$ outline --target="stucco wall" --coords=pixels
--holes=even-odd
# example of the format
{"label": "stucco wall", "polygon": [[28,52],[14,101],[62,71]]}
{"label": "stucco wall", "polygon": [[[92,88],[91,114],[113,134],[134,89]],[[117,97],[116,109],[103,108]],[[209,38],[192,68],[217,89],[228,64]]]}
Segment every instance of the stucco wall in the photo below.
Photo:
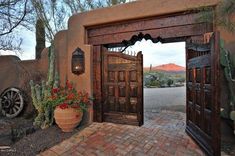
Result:
{"label": "stucco wall", "polygon": [[[65,76],[71,81],[75,83],[77,89],[86,90],[91,94],[93,93],[92,88],[92,45],[87,45],[86,34],[86,27],[94,26],[98,26],[103,24],[142,18],[150,17],[179,12],[185,11],[197,8],[203,6],[216,6],[221,0],[182,0],[178,1],[174,0],[140,0],[135,2],[119,5],[107,8],[99,9],[74,15],[69,19],[68,24],[68,30],[61,32],[59,32],[55,40],[56,46],[56,51],[58,55],[63,58],[58,58],[61,74],[61,78],[63,81]],[[77,47],[81,48],[85,53],[85,73],[78,76],[71,73],[71,58],[72,53]],[[235,48],[235,36],[225,32],[226,31],[221,31],[221,36],[225,39],[226,43],[226,47],[233,49]],[[225,81],[222,75],[221,84],[222,101],[227,100],[227,89],[225,85]],[[67,58],[67,61],[62,60]]]}
{"label": "stucco wall", "polygon": [[63,31],[61,31],[55,35],[55,51],[61,51],[58,53],[56,53],[56,57],[57,61],[56,62],[56,69],[58,70],[60,77],[61,84],[64,85],[67,78],[67,70],[68,66],[67,61],[68,60],[67,57],[68,57],[67,54],[67,46],[66,48],[67,42],[67,31],[65,30]]}
{"label": "stucco wall", "polygon": [[32,114],[34,108],[31,101],[30,94],[30,88],[29,81],[33,79],[35,83],[40,83],[42,79],[46,79],[48,60],[47,62],[47,58],[45,58],[41,60],[33,60],[21,61],[18,57],[14,56],[1,56],[0,59],[0,94],[6,89],[12,87],[20,88],[25,94],[25,103],[27,104],[25,107],[26,110],[24,112],[25,115],[30,114]]}

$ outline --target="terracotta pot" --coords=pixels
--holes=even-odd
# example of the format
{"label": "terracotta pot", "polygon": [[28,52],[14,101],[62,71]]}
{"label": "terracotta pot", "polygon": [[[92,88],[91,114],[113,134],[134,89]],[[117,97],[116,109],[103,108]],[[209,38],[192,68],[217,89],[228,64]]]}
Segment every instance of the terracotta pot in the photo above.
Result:
{"label": "terracotta pot", "polygon": [[82,119],[83,113],[82,111],[74,108],[69,108],[61,109],[60,107],[56,107],[56,109],[54,111],[54,116],[56,124],[61,128],[63,132],[72,132],[74,128],[78,126]]}

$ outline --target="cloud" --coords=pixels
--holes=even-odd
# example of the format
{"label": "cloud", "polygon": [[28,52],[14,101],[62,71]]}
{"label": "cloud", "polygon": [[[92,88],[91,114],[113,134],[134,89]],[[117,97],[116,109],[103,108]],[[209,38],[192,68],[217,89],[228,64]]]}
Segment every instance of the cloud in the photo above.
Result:
{"label": "cloud", "polygon": [[25,60],[30,59],[34,59],[35,57],[35,51],[36,41],[34,32],[28,31],[24,31],[22,35],[23,39],[22,47],[23,51],[23,53],[21,57],[21,59]]}
{"label": "cloud", "polygon": [[152,43],[152,41],[148,40],[143,40],[140,42],[136,42],[136,44],[131,47],[130,47],[126,50],[133,51],[137,51],[135,52],[142,51],[144,58],[144,66],[147,67],[151,64],[155,66],[158,65],[170,63],[174,63],[178,65],[185,66],[185,42],[169,43],[165,44],[159,43]]}
{"label": "cloud", "polygon": [[0,55],[14,55],[18,57],[22,60],[30,60],[35,59],[35,55],[36,54],[32,53],[32,51],[25,51],[21,53],[12,51],[6,51],[0,50]]}
{"label": "cloud", "polygon": [[[144,60],[144,67],[149,67],[151,63],[153,66],[170,63],[174,63],[178,65],[185,66],[185,42],[171,43],[166,44],[158,43],[152,43],[152,41],[148,40],[143,40],[139,42],[138,42],[133,46],[128,48],[127,50],[136,52],[141,51],[143,52]],[[35,59],[35,47],[36,43],[35,39],[35,35],[32,31],[22,30],[20,34],[22,35],[23,41],[22,45],[23,53],[21,54],[16,54],[23,60]],[[0,54],[16,55],[15,52],[10,51],[4,52],[0,52]]]}

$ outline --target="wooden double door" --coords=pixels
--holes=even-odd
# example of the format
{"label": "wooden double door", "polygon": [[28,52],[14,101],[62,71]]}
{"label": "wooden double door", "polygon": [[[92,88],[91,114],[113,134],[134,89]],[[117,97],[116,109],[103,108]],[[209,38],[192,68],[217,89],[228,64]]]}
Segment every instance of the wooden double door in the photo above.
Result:
{"label": "wooden double door", "polygon": [[[186,131],[200,146],[208,155],[219,156],[220,154],[220,115],[219,92],[219,73],[220,69],[219,62],[219,33],[213,33],[210,39],[209,43],[203,44],[190,43],[186,42],[186,92],[187,96],[186,101]],[[102,50],[102,115],[103,121],[117,123],[143,126],[143,57],[141,51],[135,56],[128,55],[120,52],[111,52],[104,48]]]}
{"label": "wooden double door", "polygon": [[103,71],[102,82],[103,111],[103,121],[107,122],[111,122],[123,124],[137,125],[139,126],[143,125],[143,56],[141,52],[137,53],[135,56],[126,54],[121,52],[117,52],[109,51],[104,47],[102,53],[103,59],[103,63],[102,67]]}

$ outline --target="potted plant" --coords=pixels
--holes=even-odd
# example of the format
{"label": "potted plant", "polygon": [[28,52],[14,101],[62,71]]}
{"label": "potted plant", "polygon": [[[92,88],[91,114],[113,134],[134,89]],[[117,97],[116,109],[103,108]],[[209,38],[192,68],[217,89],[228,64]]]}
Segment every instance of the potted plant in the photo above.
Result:
{"label": "potted plant", "polygon": [[53,103],[54,107],[55,107],[54,114],[55,121],[57,125],[61,128],[63,132],[69,132],[73,131],[74,128],[78,126],[82,119],[83,113],[83,111],[86,111],[92,99],[90,98],[88,93],[84,91],[77,91],[77,90],[73,88],[72,84],[67,81],[65,87],[53,88],[52,93],[52,95],[49,99],[50,103]]}

